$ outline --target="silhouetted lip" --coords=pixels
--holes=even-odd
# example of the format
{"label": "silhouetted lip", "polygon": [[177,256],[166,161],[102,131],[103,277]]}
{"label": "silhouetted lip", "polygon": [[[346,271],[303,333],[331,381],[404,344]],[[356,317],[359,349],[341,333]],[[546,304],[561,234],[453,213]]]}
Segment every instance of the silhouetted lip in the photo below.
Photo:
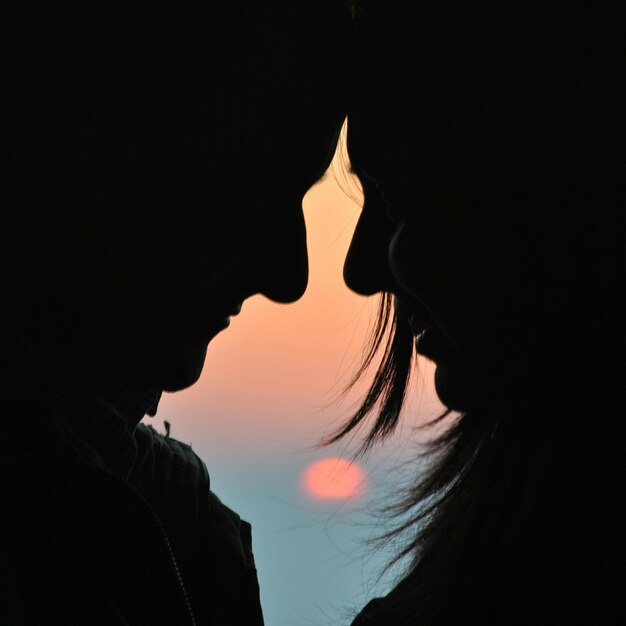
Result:
{"label": "silhouetted lip", "polygon": [[242,308],[242,302],[239,302],[226,309],[224,316],[221,320],[226,327],[230,324],[230,317],[239,314]]}
{"label": "silhouetted lip", "polygon": [[415,343],[416,351],[436,363],[438,363],[446,360],[450,347],[444,335],[439,328],[435,326],[425,328],[421,333],[416,336]]}
{"label": "silhouetted lip", "polygon": [[238,314],[241,310],[242,306],[242,302],[237,302],[233,304],[211,310],[203,317],[204,321],[200,323],[204,330],[201,332],[209,332],[208,338],[212,338],[218,332],[228,327],[231,321],[230,318]]}
{"label": "silhouetted lip", "polygon": [[396,319],[404,321],[408,324],[415,339],[415,348],[418,353],[435,362],[440,362],[446,359],[450,348],[448,341],[442,331],[427,313],[425,309],[412,299],[396,296],[394,302]]}
{"label": "silhouetted lip", "polygon": [[223,316],[228,317],[236,315],[241,311],[242,307],[243,301],[237,301],[239,302],[232,303],[218,309],[220,317]]}
{"label": "silhouetted lip", "polygon": [[434,324],[424,308],[416,304],[413,300],[396,296],[394,302],[395,315],[397,319],[406,321],[409,325],[414,336],[418,335]]}

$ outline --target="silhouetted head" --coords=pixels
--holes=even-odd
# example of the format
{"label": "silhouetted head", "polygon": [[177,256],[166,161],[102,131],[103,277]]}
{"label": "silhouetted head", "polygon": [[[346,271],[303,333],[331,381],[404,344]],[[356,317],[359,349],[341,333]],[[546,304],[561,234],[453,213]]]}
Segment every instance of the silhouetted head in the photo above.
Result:
{"label": "silhouetted head", "polygon": [[417,351],[436,362],[436,392],[452,412],[442,431],[422,447],[428,463],[415,464],[415,480],[391,511],[403,514],[390,536],[401,537],[399,556],[413,555],[410,575],[385,601],[372,608],[372,623],[408,624],[594,622],[599,605],[613,605],[620,592],[615,582],[615,562],[623,553],[619,529],[624,525],[616,505],[623,475],[620,404],[622,347],[617,335],[622,286],[619,225],[615,215],[623,210],[624,93],[624,13],[619,3],[397,1],[361,0],[358,16],[351,103],[348,114],[348,149],[352,166],[364,183],[365,203],[343,271],[348,286],[363,294],[386,292],[395,299],[395,316],[384,308],[373,346],[384,340],[384,323],[393,318],[391,338],[368,397],[333,439],[344,436],[372,414],[374,423],[362,445],[366,448],[391,433],[398,422],[411,368],[413,334]]}
{"label": "silhouetted head", "polygon": [[624,207],[623,165],[624,137],[622,48],[624,20],[617,3],[361,1],[358,15],[351,102],[348,115],[348,151],[353,168],[364,183],[365,203],[343,271],[348,286],[362,294],[385,292],[395,299],[395,311],[383,307],[372,346],[384,343],[386,326],[392,329],[380,369],[361,407],[330,440],[346,435],[372,414],[374,421],[362,447],[367,448],[393,431],[398,422],[411,369],[412,347],[436,363],[436,391],[452,413],[441,431],[421,447],[428,463],[415,464],[415,481],[391,511],[401,514],[395,529],[381,539],[401,538],[399,557],[413,555],[410,575],[385,601],[371,608],[375,624],[531,623],[537,620],[594,622],[597,608],[618,595],[611,558],[619,552],[615,494],[620,490],[623,443],[615,434],[621,427],[617,395],[621,356],[616,336],[620,294],[617,223],[612,214]]}
{"label": "silhouetted head", "polygon": [[32,2],[3,9],[2,133],[9,159],[2,190],[4,271],[3,282],[6,324],[55,357],[66,370],[174,389],[192,384],[200,374],[207,345],[246,298],[258,292],[279,303],[299,299],[307,284],[307,255],[301,198],[328,166],[345,110],[341,65],[347,18],[338,2],[74,2],[69,0],[55,3]]}
{"label": "silhouetted head", "polygon": [[[605,155],[610,129],[611,51],[602,47],[600,18],[583,9],[517,2],[363,2],[359,18],[360,44],[353,60],[356,76],[349,113],[348,149],[353,168],[364,181],[366,204],[344,269],[348,285],[360,293],[394,292],[399,317],[412,322],[419,352],[437,362],[436,389],[448,408],[464,410],[484,400],[484,390],[509,379],[516,386],[538,358],[560,349],[550,338],[557,334],[571,341],[580,330],[575,315],[597,277],[593,266],[611,207],[602,197],[609,168],[615,167]],[[547,370],[552,364],[544,362],[538,367]]]}

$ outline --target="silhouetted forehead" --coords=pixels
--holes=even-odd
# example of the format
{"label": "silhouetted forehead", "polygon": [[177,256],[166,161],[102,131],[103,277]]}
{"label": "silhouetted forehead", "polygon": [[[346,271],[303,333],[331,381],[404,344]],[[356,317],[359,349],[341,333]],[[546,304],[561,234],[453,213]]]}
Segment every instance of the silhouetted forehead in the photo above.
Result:
{"label": "silhouetted forehead", "polygon": [[[90,85],[110,94],[133,91],[140,99],[144,94],[152,98],[158,87],[181,99],[193,96],[198,107],[220,111],[250,107],[246,117],[251,120],[264,116],[281,115],[311,98],[339,97],[345,83],[343,62],[350,26],[348,13],[340,0],[249,2],[238,1],[218,2],[80,2],[67,0],[59,3],[37,2],[5,11],[17,71],[42,80],[52,76],[60,83],[47,86],[53,91],[64,89],[66,98]],[[74,83],[78,90],[68,89]]]}
{"label": "silhouetted forehead", "polygon": [[358,19],[358,43],[354,51],[355,77],[349,113],[351,138],[350,155],[353,163],[360,164],[382,185],[388,199],[399,189],[401,198],[418,198],[423,206],[467,206],[470,213],[477,206],[495,227],[508,220],[510,232],[530,233],[535,251],[540,237],[549,242],[548,234],[561,233],[578,219],[586,220],[597,168],[589,167],[588,156],[606,148],[593,126],[604,115],[602,107],[615,99],[616,57],[603,41],[617,35],[608,25],[608,11],[569,4],[534,2],[377,2],[364,1]]}
{"label": "silhouetted forehead", "polygon": [[[263,2],[142,2],[64,1],[52,3],[42,1],[2,6],[3,81],[13,93],[7,99],[16,135],[23,120],[24,132],[33,135],[32,120],[45,119],[47,128],[64,129],[79,124],[93,133],[84,140],[99,150],[112,140],[110,128],[131,140],[144,131],[147,136],[157,128],[163,140],[187,134],[206,137],[220,147],[245,143],[261,146],[265,143],[253,139],[304,114],[300,129],[317,126],[307,123],[307,114],[328,117],[328,107],[341,107],[343,48],[350,22],[341,2],[334,0]],[[308,138],[294,136],[289,144],[294,145]],[[66,138],[59,136],[58,141],[67,145]],[[164,145],[165,153],[173,150]]]}
{"label": "silhouetted forehead", "polygon": [[21,5],[15,2],[1,10],[8,40],[27,43],[44,40],[48,46],[53,42],[70,41],[86,55],[117,49],[132,53],[143,49],[153,52],[158,48],[173,57],[184,57],[187,52],[209,54],[217,67],[226,67],[240,57],[253,54],[255,58],[264,57],[286,66],[332,57],[334,48],[348,28],[349,18],[342,2],[338,0],[250,2],[237,1],[219,2],[155,2],[139,1],[117,2],[67,0],[53,3],[41,0]]}

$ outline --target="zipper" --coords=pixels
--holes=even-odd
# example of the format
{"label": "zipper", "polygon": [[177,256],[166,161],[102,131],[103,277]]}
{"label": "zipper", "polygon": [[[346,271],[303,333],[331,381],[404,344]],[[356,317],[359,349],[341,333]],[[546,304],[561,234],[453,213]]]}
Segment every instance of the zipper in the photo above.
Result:
{"label": "zipper", "polygon": [[188,612],[189,622],[191,626],[197,626],[195,618],[188,594],[169,539],[166,531],[160,519],[150,503],[146,499],[134,486],[126,481],[120,476],[116,474],[112,474],[129,489],[135,494],[148,510],[155,522],[164,541],[179,584],[179,588],[182,594],[184,602]]}

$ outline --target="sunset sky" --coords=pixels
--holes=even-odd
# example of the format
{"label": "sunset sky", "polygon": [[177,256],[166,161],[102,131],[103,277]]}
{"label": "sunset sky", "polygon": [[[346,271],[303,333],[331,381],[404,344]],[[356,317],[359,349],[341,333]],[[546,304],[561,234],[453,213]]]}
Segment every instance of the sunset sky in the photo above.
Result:
{"label": "sunset sky", "polygon": [[[313,448],[323,435],[347,417],[366,388],[366,380],[342,401],[337,397],[358,364],[377,308],[377,297],[365,298],[352,293],[342,281],[342,265],[359,212],[357,183],[348,184],[348,173],[340,173],[341,185],[330,170],[322,181],[309,190],[303,201],[308,234],[310,273],[307,291],[299,302],[283,306],[258,295],[246,301],[240,314],[211,342],[202,378],[190,389],[163,397],[157,416],[145,420],[163,432],[163,420],[169,420],[173,436],[191,444],[208,466],[214,492],[227,504],[252,524],[254,547],[267,626],[349,624],[351,612],[358,609],[370,598],[387,590],[388,580],[375,585],[375,577],[388,555],[371,555],[371,549],[359,544],[385,526],[372,512],[397,491],[397,482],[406,472],[401,463],[415,452],[409,440],[412,426],[438,414],[442,408],[433,391],[432,368],[423,362],[401,432],[390,443],[361,461],[355,470],[345,469],[336,459],[349,457],[354,448],[347,441],[322,450]],[[341,488],[325,485],[311,464],[329,456],[335,459],[330,481],[343,481]],[[346,497],[323,497],[332,489]],[[342,160],[335,157],[335,167],[340,169]],[[317,487],[306,488],[312,479]]]}

